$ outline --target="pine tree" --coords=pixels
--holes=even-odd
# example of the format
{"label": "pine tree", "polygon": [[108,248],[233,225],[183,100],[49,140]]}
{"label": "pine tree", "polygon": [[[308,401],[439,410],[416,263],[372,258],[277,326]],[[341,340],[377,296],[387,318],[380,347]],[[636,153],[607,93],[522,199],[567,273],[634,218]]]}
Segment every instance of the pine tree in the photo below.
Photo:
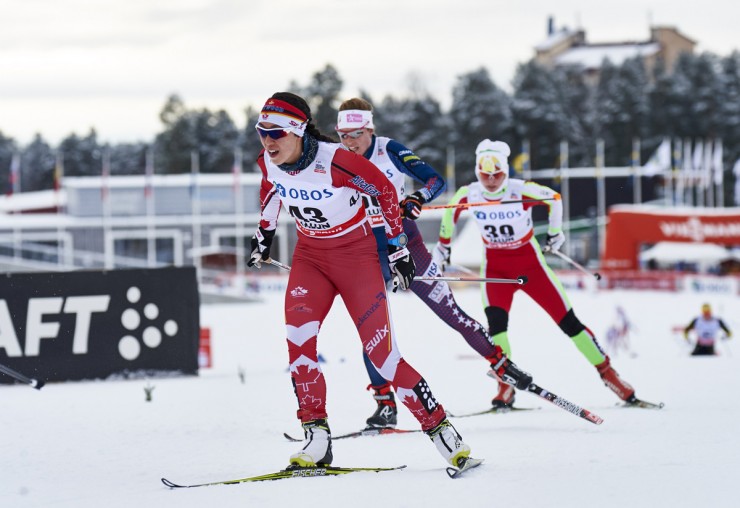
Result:
{"label": "pine tree", "polygon": [[559,137],[554,140],[553,148],[558,151],[558,157],[555,166],[559,167],[562,162],[559,157],[559,141],[568,141],[569,166],[589,166],[593,164],[593,151],[595,146],[593,92],[592,88],[586,81],[586,76],[581,68],[568,66],[555,69],[552,73],[553,86],[557,94],[557,100],[562,108],[560,125],[556,132]]}
{"label": "pine tree", "polygon": [[99,176],[102,172],[102,148],[98,143],[97,138],[97,134],[93,128],[86,137],[82,138],[73,133],[63,140],[59,146],[59,150],[64,160],[65,176]]}
{"label": "pine tree", "polygon": [[720,105],[720,117],[721,127],[719,135],[722,139],[725,161],[729,161],[730,168],[740,157],[740,52],[736,51],[721,61],[721,71],[718,77],[721,92]]}
{"label": "pine tree", "polygon": [[22,166],[24,169],[22,173],[22,183],[21,188],[25,191],[34,191],[50,189],[54,189],[54,173],[56,160],[54,152],[48,143],[38,133],[29,145],[23,150],[22,159]]}
{"label": "pine tree", "polygon": [[530,143],[530,165],[532,169],[554,167],[558,165],[560,141],[566,137],[569,130],[563,127],[568,119],[558,84],[553,72],[539,65],[533,61],[518,66],[514,80],[514,94],[512,108],[517,133],[521,139],[527,139]]}
{"label": "pine tree", "polygon": [[205,108],[197,111],[188,110],[181,99],[176,94],[169,98],[160,115],[165,130],[156,137],[155,160],[156,172],[168,174],[186,173],[191,171],[191,155],[194,150],[200,158],[200,172],[205,173],[222,173],[229,172],[233,166],[234,154],[239,135],[235,125],[227,113],[221,110],[214,113]]}
{"label": "pine tree", "polygon": [[339,101],[339,95],[343,86],[343,82],[338,72],[330,63],[322,70],[314,73],[307,87],[301,87],[292,81],[290,89],[305,99],[311,109],[314,123],[323,134],[336,137],[335,130]]}
{"label": "pine tree", "polygon": [[239,137],[239,145],[242,150],[244,172],[255,172],[259,171],[256,161],[262,149],[261,142],[255,128],[258,121],[259,111],[251,106],[248,106],[245,110],[245,118],[246,120],[245,127]]}
{"label": "pine tree", "polygon": [[111,175],[133,175],[145,173],[146,155],[150,145],[141,142],[139,143],[123,143],[106,146],[110,154],[110,159]]}
{"label": "pine tree", "polygon": [[[633,137],[642,138],[648,133],[646,128],[648,109],[648,84],[647,77],[641,58],[626,60],[619,68],[606,61],[602,66],[599,83],[596,90],[594,103],[596,136],[605,140],[605,164],[613,166],[625,166],[630,164]],[[660,142],[659,138],[655,146]]]}
{"label": "pine tree", "polygon": [[18,147],[14,139],[3,135],[2,131],[0,131],[0,195],[4,195],[12,191],[10,179],[10,173],[11,165],[14,154],[18,151]]}
{"label": "pine tree", "polygon": [[440,104],[424,90],[416,90],[420,95],[402,99],[397,99],[390,96],[385,97],[379,105],[374,105],[374,122],[377,135],[391,138],[396,140],[413,151],[439,173],[444,176],[444,170],[446,162],[447,132],[445,117],[441,110]]}
{"label": "pine tree", "polygon": [[494,83],[486,69],[481,68],[475,71],[459,76],[452,92],[453,99],[450,112],[451,136],[455,150],[456,178],[461,183],[475,180],[475,149],[479,142],[485,139],[500,140],[508,143],[512,149],[512,156],[516,156],[515,135],[512,110],[512,99]]}

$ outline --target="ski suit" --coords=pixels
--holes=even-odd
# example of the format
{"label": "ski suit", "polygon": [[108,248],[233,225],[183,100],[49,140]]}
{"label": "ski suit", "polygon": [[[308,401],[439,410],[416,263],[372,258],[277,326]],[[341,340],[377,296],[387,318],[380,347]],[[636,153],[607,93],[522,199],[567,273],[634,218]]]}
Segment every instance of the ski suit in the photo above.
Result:
{"label": "ski suit", "polygon": [[[446,190],[446,183],[438,173],[411,150],[393,139],[373,135],[373,141],[363,156],[380,169],[388,178],[395,188],[398,202],[406,196],[405,182],[407,175],[424,185],[419,190],[427,203]],[[494,347],[484,326],[465,313],[457,304],[446,281],[414,281],[409,288],[438,316],[447,324],[463,336],[467,343],[483,357],[488,357],[494,354]],[[434,263],[415,222],[409,219],[403,219],[403,228],[409,239],[407,247],[414,261],[418,275],[431,276],[440,275],[439,267]],[[390,278],[387,255],[387,245],[383,219],[378,200],[365,194],[363,197],[378,245],[378,251],[385,280]],[[376,388],[385,383],[365,354],[365,362],[372,386]]]}
{"label": "ski suit", "polygon": [[425,380],[399,354],[374,238],[367,220],[360,193],[364,193],[377,198],[391,238],[403,233],[395,190],[388,180],[366,159],[343,149],[339,144],[318,142],[318,150],[309,165],[300,171],[285,172],[271,162],[264,150],[257,161],[262,173],[260,193],[261,205],[261,226],[267,230],[275,230],[281,203],[295,220],[298,234],[284,305],[291,376],[299,406],[298,417],[303,422],[327,417],[325,379],[318,362],[317,339],[321,326],[337,295],[341,296],[358,330],[365,353],[381,375],[391,383],[399,397],[425,430],[433,428],[445,418],[445,410],[434,398]]}
{"label": "ski suit", "polygon": [[[562,223],[562,204],[557,193],[550,188],[528,181],[510,179],[507,188],[500,200],[540,200],[511,204],[471,207],[469,210],[478,227],[485,247],[481,275],[488,278],[516,278],[523,274],[529,279],[525,285],[507,284],[482,284],[482,296],[491,336],[495,344],[501,346],[507,356],[511,357],[511,349],[508,338],[508,317],[515,292],[521,289],[543,308],[558,325],[573,341],[579,350],[593,366],[599,365],[606,361],[606,355],[596,340],[594,334],[576,317],[566,294],[557,277],[547,265],[534,233],[531,208],[536,205],[548,206],[549,234],[554,235],[560,232]],[[449,204],[479,203],[487,201],[484,195],[485,189],[478,181],[459,189]],[[440,244],[449,245],[456,225],[463,208],[445,210],[440,230]]]}
{"label": "ski suit", "polygon": [[691,354],[692,356],[707,355],[715,355],[715,341],[721,329],[724,332],[726,337],[730,337],[731,333],[726,324],[719,318],[712,316],[708,318],[701,316],[694,319],[684,330],[685,337],[693,329],[697,336],[695,347]]}

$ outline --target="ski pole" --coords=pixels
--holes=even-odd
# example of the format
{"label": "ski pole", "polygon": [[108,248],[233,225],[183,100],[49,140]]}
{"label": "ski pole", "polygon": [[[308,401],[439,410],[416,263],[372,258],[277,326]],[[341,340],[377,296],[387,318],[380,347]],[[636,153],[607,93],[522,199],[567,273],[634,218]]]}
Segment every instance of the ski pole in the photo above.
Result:
{"label": "ski pole", "polygon": [[0,372],[1,372],[13,378],[38,390],[39,390],[45,385],[44,381],[28,377],[0,363]]}
{"label": "ski pole", "polygon": [[545,248],[544,251],[557,256],[569,263],[580,271],[585,274],[590,275],[596,278],[596,280],[601,280],[601,275],[597,272],[590,272],[584,267],[568,256],[559,251]]}
{"label": "ski pole", "polygon": [[[522,285],[526,284],[528,280],[527,277],[522,275],[515,279],[489,278],[474,278],[452,277],[415,276],[413,280],[424,281],[448,281],[471,282],[500,283],[512,283]],[[263,261],[287,271],[291,270],[290,266],[277,261],[271,258],[269,258]]]}
{"label": "ski pole", "polygon": [[288,271],[292,270],[290,266],[282,263],[271,258],[267,258],[264,262],[271,264],[275,266],[284,270]]}
{"label": "ski pole", "polygon": [[[534,383],[531,383],[525,390],[536,395],[571,413],[597,425],[603,424],[603,419],[597,415],[539,386]],[[490,377],[498,381],[502,380],[491,370],[486,374]]]}
{"label": "ski pole", "polygon": [[415,276],[413,280],[418,281],[431,281],[470,282],[499,283],[510,283],[522,285],[526,284],[528,280],[526,276],[521,275],[515,279],[497,278],[469,277],[432,276]]}
{"label": "ski pole", "polygon": [[603,419],[597,415],[549,391],[544,389],[533,383],[532,382],[526,390],[532,393],[577,416],[598,425],[603,424]]}
{"label": "ski pole", "polygon": [[506,200],[500,200],[483,202],[450,204],[442,205],[433,205],[423,206],[421,210],[424,210],[458,208],[466,209],[472,207],[501,205],[510,204],[531,203],[552,200],[560,200],[560,195],[556,193],[556,196],[552,198],[530,199]]}

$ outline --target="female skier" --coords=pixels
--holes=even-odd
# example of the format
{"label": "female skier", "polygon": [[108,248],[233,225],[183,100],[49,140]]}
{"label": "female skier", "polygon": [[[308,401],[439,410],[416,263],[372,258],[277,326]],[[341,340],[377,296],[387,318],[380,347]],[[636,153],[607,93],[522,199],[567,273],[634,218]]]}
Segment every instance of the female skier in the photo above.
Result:
{"label": "female skier", "polygon": [[[353,98],[343,102],[339,108],[336,130],[343,145],[352,152],[359,154],[374,164],[393,184],[396,198],[400,203],[403,230],[408,237],[408,248],[417,271],[426,276],[440,275],[441,271],[432,258],[424,243],[418,227],[414,221],[420,217],[422,205],[434,199],[446,189],[446,182],[433,168],[409,149],[396,140],[376,135],[371,104],[362,98]],[[418,297],[441,319],[460,334],[472,348],[495,369],[497,364],[505,359],[501,348],[494,346],[485,327],[466,314],[457,304],[447,282],[441,281],[413,281],[410,286],[411,291]],[[391,385],[376,371],[366,354],[364,358],[370,381],[369,389],[373,390],[377,405],[375,413],[366,420],[367,428],[393,428],[397,423],[397,408]],[[372,196],[362,195],[377,243],[379,256],[386,280],[390,278],[384,220],[378,200]],[[533,379],[511,362],[506,373],[520,389],[525,389]],[[423,185],[419,190],[406,196],[405,181],[408,175]]]}
{"label": "female skier", "polygon": [[[558,250],[565,240],[562,230],[562,205],[559,194],[549,188],[530,181],[509,178],[508,158],[511,149],[505,142],[485,140],[479,143],[476,152],[476,182],[460,188],[449,204],[457,204],[504,201],[521,201],[516,203],[474,207],[469,209],[482,235],[485,251],[481,272],[486,277],[510,278],[523,274],[528,277],[527,285],[483,285],[482,292],[490,333],[495,343],[501,346],[508,357],[511,351],[507,333],[509,313],[515,291],[521,289],[542,307],[574,343],[587,360],[595,367],[605,384],[621,399],[629,403],[636,403],[635,390],[618,375],[593,334],[576,316],[565,292],[557,277],[547,265],[534,233],[531,208],[537,205],[547,206],[549,223],[545,250]],[[441,264],[450,263],[451,239],[463,207],[446,209],[441,226],[440,235],[434,254]],[[499,391],[493,400],[494,407],[509,406],[514,402],[514,388],[507,383],[499,382]]]}
{"label": "female skier", "polygon": [[437,402],[424,378],[401,357],[397,347],[375,240],[365,214],[361,193],[377,198],[388,228],[388,249],[391,272],[399,288],[407,290],[415,274],[414,264],[406,247],[396,195],[391,183],[366,159],[347,150],[320,133],[313,123],[310,109],[303,98],[287,92],[273,94],[263,107],[256,126],[263,148],[258,161],[262,173],[260,224],[252,239],[249,266],[260,267],[261,262],[268,259],[281,205],[295,219],[298,235],[284,303],[290,371],[299,408],[297,414],[304,430],[305,440],[301,449],[290,457],[291,464],[303,466],[328,465],[333,461],[331,435],[326,413],[326,383],[317,356],[317,335],[335,297],[340,294],[357,327],[364,350],[379,373],[393,386],[401,401],[411,412],[445,459],[454,467],[463,466],[471,450],[447,419],[442,405]]}

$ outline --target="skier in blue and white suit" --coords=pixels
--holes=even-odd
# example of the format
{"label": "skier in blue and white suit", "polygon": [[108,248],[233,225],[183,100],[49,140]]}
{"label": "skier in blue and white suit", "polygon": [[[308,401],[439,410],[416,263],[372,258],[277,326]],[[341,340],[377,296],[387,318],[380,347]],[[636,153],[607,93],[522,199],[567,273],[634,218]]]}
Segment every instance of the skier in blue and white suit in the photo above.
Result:
{"label": "skier in blue and white suit", "polygon": [[[419,275],[430,276],[441,275],[441,271],[424,244],[423,240],[415,221],[420,216],[422,205],[438,197],[447,188],[444,179],[428,164],[396,140],[375,135],[371,103],[359,98],[353,98],[345,101],[340,105],[336,129],[342,143],[349,150],[362,155],[380,169],[393,184],[396,189],[403,218],[403,228],[408,238],[407,248],[410,252]],[[461,334],[468,344],[490,363],[496,373],[507,373],[517,380],[517,387],[524,388],[531,382],[531,376],[521,371],[506,359],[500,347],[494,346],[485,327],[469,316],[457,305],[447,283],[443,281],[414,281],[409,288],[447,324]],[[365,354],[365,362],[371,382],[367,389],[373,389],[378,406],[374,414],[366,420],[368,428],[393,428],[397,423],[397,412],[395,400],[390,384],[379,374]],[[390,280],[390,271],[388,267],[385,226],[379,205],[372,197],[363,195],[367,212],[378,243],[378,252],[386,281]],[[406,174],[423,185],[419,190],[407,195],[405,187]]]}

